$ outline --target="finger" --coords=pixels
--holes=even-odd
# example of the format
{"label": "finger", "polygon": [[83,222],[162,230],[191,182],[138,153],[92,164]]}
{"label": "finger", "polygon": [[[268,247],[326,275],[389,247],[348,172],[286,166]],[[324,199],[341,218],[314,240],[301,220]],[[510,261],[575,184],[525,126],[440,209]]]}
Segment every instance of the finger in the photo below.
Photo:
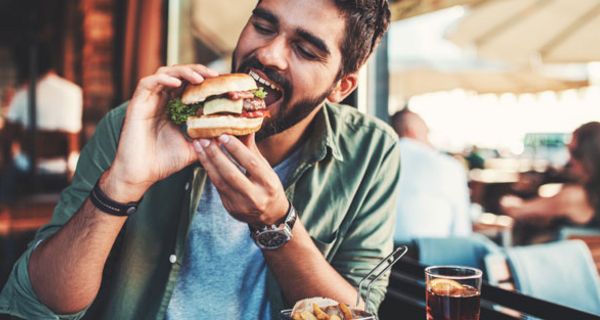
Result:
{"label": "finger", "polygon": [[219,190],[223,190],[229,187],[221,176],[219,172],[215,167],[212,162],[208,159],[205,151],[199,140],[194,140],[193,145],[196,152],[198,158],[214,186]]}
{"label": "finger", "polygon": [[[220,135],[219,141],[239,164],[246,169],[248,175],[254,178],[265,176],[262,172],[267,169],[272,169],[264,159],[256,147],[249,147],[236,138],[229,135]],[[246,138],[246,141],[251,144],[252,143],[247,140],[251,138]]]}
{"label": "finger", "polygon": [[182,85],[182,81],[179,79],[166,74],[155,74],[141,79],[135,92],[133,99],[139,99],[146,100],[152,96],[162,91],[165,87],[170,88],[177,88]]}
{"label": "finger", "polygon": [[[238,192],[244,194],[252,191],[254,187],[248,179],[232,161],[232,160],[227,157],[215,142],[210,140],[200,139],[194,143],[194,147],[198,148],[199,158],[202,164],[208,164],[212,170],[216,170],[223,181],[225,183]],[[207,171],[209,170],[205,167]]]}
{"label": "finger", "polygon": [[271,166],[267,160],[263,156],[258,147],[256,143],[255,133],[252,133],[245,136],[241,137],[240,141],[245,145],[252,151],[259,156],[259,157],[267,166],[271,167]]}
{"label": "finger", "polygon": [[157,74],[166,74],[176,78],[183,79],[193,84],[198,84],[204,81],[204,77],[188,65],[175,65],[177,66],[161,67],[157,70]]}
{"label": "finger", "polygon": [[189,66],[197,72],[205,77],[215,77],[219,76],[219,72],[218,72],[203,65],[197,64],[190,64]]}
{"label": "finger", "polygon": [[239,139],[240,141],[250,149],[254,151],[258,151],[258,149],[255,140],[255,133],[251,133],[249,134],[244,136],[240,136]]}
{"label": "finger", "polygon": [[170,90],[169,94],[168,95],[169,97],[167,98],[171,99],[180,98],[185,90],[187,86],[185,84],[175,89]]}

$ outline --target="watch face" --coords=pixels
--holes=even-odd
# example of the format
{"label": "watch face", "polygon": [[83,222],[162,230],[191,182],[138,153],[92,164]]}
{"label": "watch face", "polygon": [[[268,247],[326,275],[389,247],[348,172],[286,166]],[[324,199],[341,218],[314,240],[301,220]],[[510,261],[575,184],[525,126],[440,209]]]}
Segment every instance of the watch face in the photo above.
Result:
{"label": "watch face", "polygon": [[276,249],[282,246],[291,239],[290,234],[287,230],[267,230],[262,232],[256,236],[256,241],[259,246],[264,249]]}

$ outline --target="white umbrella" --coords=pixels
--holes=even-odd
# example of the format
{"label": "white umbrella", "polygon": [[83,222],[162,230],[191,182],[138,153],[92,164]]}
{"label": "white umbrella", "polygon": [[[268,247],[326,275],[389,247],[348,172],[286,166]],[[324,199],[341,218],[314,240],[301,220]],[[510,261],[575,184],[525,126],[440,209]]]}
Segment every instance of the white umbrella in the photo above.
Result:
{"label": "white umbrella", "polygon": [[[256,1],[224,0],[191,0],[191,5],[192,31],[195,37],[200,39],[211,48],[221,54],[227,54],[232,52],[235,46],[239,34],[249,17],[252,10],[256,4]],[[395,0],[391,2],[392,18],[395,20],[402,19],[453,6],[478,3],[486,0]]]}
{"label": "white umbrella", "polygon": [[395,71],[391,72],[390,87],[391,93],[402,101],[413,96],[431,92],[459,89],[481,93],[512,93],[516,94],[525,93],[534,93],[544,91],[558,91],[588,86],[588,81],[567,81],[546,77],[537,73],[525,71],[481,71],[471,70],[446,72],[432,69],[409,69],[411,70]]}
{"label": "white umbrella", "polygon": [[600,1],[596,0],[489,0],[477,5],[472,6],[471,10],[448,37],[452,41],[462,46],[473,46],[482,57],[507,61],[520,64],[528,64],[534,61],[540,61],[546,63],[585,63],[595,61],[600,61]]}
{"label": "white umbrella", "polygon": [[391,0],[390,10],[392,14],[392,20],[399,20],[447,8],[454,6],[480,3],[486,0]]}
{"label": "white umbrella", "polygon": [[208,46],[215,51],[223,55],[231,53],[235,47],[239,35],[251,14],[252,10],[256,6],[256,1],[222,0],[192,0],[191,4],[192,30],[194,36],[202,40]]}

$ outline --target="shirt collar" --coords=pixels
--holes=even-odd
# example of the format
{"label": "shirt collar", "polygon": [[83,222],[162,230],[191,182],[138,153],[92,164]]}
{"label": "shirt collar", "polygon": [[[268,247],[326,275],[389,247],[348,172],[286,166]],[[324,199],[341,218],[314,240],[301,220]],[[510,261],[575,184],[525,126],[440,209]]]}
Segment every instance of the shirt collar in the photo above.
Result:
{"label": "shirt collar", "polygon": [[318,162],[324,159],[329,153],[335,160],[342,161],[344,160],[337,143],[337,138],[339,134],[339,123],[336,122],[334,111],[335,106],[325,103],[313,121],[312,125],[308,128],[311,132],[305,145],[305,152],[304,150],[305,159],[310,162]]}

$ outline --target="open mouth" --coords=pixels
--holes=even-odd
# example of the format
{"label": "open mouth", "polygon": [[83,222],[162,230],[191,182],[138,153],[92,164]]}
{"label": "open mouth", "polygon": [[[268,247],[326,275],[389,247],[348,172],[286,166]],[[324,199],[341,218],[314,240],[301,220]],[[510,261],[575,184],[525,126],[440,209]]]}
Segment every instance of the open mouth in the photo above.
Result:
{"label": "open mouth", "polygon": [[281,88],[277,85],[269,80],[266,79],[266,77],[256,71],[250,70],[248,74],[259,84],[259,86],[264,88],[267,93],[265,100],[266,107],[280,100],[283,96],[283,92]]}

